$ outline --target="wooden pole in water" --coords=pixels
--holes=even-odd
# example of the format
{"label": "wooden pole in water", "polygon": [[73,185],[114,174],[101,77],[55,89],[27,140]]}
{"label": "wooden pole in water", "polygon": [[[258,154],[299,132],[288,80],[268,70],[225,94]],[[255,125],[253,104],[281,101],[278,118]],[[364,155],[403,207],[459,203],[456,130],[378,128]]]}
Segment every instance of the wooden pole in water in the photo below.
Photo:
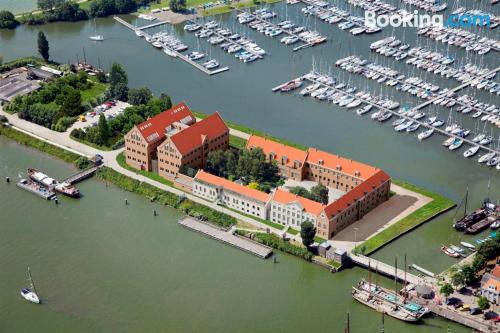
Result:
{"label": "wooden pole in water", "polygon": [[395,285],[395,294],[397,295],[398,293],[397,288],[398,290],[397,274],[397,257],[395,257],[395,275],[394,279]]}
{"label": "wooden pole in water", "polygon": [[385,331],[385,316],[384,318],[385,312],[382,312],[382,322],[381,333],[384,333]]}

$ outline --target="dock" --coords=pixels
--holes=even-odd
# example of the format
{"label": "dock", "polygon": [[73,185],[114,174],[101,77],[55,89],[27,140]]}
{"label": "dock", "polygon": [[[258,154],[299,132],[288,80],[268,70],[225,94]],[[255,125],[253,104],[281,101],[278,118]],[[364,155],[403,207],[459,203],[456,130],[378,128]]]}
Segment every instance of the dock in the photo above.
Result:
{"label": "dock", "polygon": [[[282,31],[289,36],[297,37],[303,44],[298,46],[298,47],[293,48],[294,53],[295,52],[301,50],[301,49],[317,45],[320,43],[311,43],[305,39],[299,36],[299,34],[295,34],[293,33],[289,30],[284,29],[269,20],[264,19],[256,15],[253,16],[255,16],[255,20],[261,23],[264,23],[269,25],[276,29],[278,29]],[[242,13],[245,11],[241,10],[238,10],[238,13]]]}
{"label": "dock", "polygon": [[55,199],[56,195],[54,191],[48,190],[32,181],[28,179],[21,179],[20,181],[16,183],[17,187],[21,188],[27,191],[45,199],[48,200]]}
{"label": "dock", "polygon": [[[434,129],[436,133],[444,135],[448,137],[452,137],[463,140],[463,142],[473,146],[479,146],[483,151],[490,152],[500,153],[500,149],[494,146],[490,147],[476,143],[469,139],[447,132],[443,129],[429,125],[421,121],[408,116],[403,113],[400,113],[394,110],[391,110],[374,103],[369,99],[365,99],[355,96],[355,93],[348,93],[342,89],[338,89],[333,86],[330,86],[324,83],[311,78],[306,75],[301,76],[294,80],[307,80],[312,83],[316,83],[323,87],[327,87],[337,92],[341,92],[345,95],[361,100],[366,104],[371,105],[375,108],[382,111],[389,112],[398,117],[413,121],[414,123],[418,123],[422,127],[428,129]],[[470,85],[470,81],[447,91],[444,95],[437,95],[418,105],[410,109],[415,110],[420,110],[430,105],[432,105],[435,100],[442,98],[450,94],[450,95],[463,89]],[[497,68],[475,79],[480,79],[487,76],[493,72],[500,71],[500,67]],[[284,83],[271,89],[274,91],[280,91],[278,90],[287,83]]]}
{"label": "dock", "polygon": [[350,253],[349,255],[352,261],[356,264],[362,267],[366,268],[370,267],[370,269],[391,278],[396,278],[400,281],[406,281],[411,284],[416,285],[422,282],[423,279],[411,273],[403,271],[405,269],[397,269],[393,266],[366,256],[359,254]]}
{"label": "dock", "polygon": [[186,216],[178,220],[179,225],[202,234],[226,244],[237,248],[257,256],[264,259],[268,258],[273,252],[271,248],[253,241],[233,234],[231,230],[227,231],[210,224],[188,216]]}
{"label": "dock", "polygon": [[[186,62],[204,73],[208,75],[213,75],[224,72],[230,69],[228,68],[230,67],[224,67],[213,70],[210,70],[206,68],[200,64],[188,58],[188,57],[181,53],[171,49],[170,50],[175,53],[176,57]],[[113,18],[118,22],[135,32],[140,29],[127,22],[119,17],[115,16]],[[142,33],[145,37],[150,35],[146,33],[147,32],[141,30]]]}
{"label": "dock", "polygon": [[435,274],[415,264],[412,264],[410,267],[430,277],[434,278],[435,276]]}
{"label": "dock", "polygon": [[135,28],[142,31],[144,30],[159,26],[171,23],[168,21],[160,21],[151,24],[139,27],[137,27]]}
{"label": "dock", "polygon": [[69,177],[67,179],[63,180],[63,183],[68,183],[71,185],[73,185],[90,177],[98,170],[99,166],[93,166]]}

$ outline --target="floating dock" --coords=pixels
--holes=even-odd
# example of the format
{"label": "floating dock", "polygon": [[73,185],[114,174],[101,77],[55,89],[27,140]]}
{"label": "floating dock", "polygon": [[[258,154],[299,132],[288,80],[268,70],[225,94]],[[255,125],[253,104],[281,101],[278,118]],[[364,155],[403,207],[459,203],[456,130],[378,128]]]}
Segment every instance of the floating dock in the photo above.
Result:
{"label": "floating dock", "polygon": [[[170,50],[176,54],[176,57],[186,62],[204,73],[208,75],[214,75],[229,70],[229,67],[225,67],[219,68],[215,70],[210,70],[206,68],[200,64],[188,58],[188,57],[181,53],[171,49]],[[138,28],[120,18],[116,16],[112,17],[118,22],[135,32],[142,29]],[[150,36],[150,35],[143,31],[140,32],[145,36]]]}
{"label": "floating dock", "polygon": [[264,259],[268,257],[273,253],[272,249],[268,247],[248,239],[234,235],[233,235],[231,231],[226,231],[217,227],[188,216],[185,216],[178,221],[179,224],[186,228],[200,233],[229,245],[235,247]]}
{"label": "floating dock", "polygon": [[435,274],[415,264],[412,264],[410,267],[430,277],[434,278],[435,276]]}
{"label": "floating dock", "polygon": [[16,183],[18,187],[28,191],[45,199],[48,200],[55,199],[56,195],[54,191],[48,190],[42,186],[35,183],[35,182],[28,179],[21,179],[20,181]]}

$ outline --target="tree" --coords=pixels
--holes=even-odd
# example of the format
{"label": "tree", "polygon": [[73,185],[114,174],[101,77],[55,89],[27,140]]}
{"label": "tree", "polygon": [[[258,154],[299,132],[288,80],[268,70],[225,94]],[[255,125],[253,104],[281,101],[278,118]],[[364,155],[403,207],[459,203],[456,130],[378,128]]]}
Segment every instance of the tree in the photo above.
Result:
{"label": "tree", "polygon": [[83,108],[81,100],[81,95],[79,91],[71,87],[67,87],[67,93],[64,94],[63,101],[61,107],[61,112],[68,116],[75,116],[83,113]]}
{"label": "tree", "polygon": [[129,103],[135,105],[146,104],[153,98],[152,93],[149,88],[145,87],[134,89],[129,89],[128,94],[128,101]]}
{"label": "tree", "polygon": [[327,187],[323,185],[319,184],[311,188],[311,195],[313,199],[314,200],[325,205],[328,204],[329,198],[328,193],[329,195],[329,191]]}
{"label": "tree", "polygon": [[290,189],[290,193],[291,193],[295,195],[307,198],[309,197],[309,192],[306,188],[299,186],[295,186]]}
{"label": "tree", "polygon": [[39,31],[38,36],[38,51],[42,57],[45,61],[48,61],[49,57],[49,44],[47,39],[42,31]]}
{"label": "tree", "polygon": [[98,125],[99,141],[100,144],[107,144],[109,139],[109,126],[104,114],[101,113],[99,119]]}
{"label": "tree", "polygon": [[161,93],[158,99],[161,103],[161,107],[163,110],[170,109],[172,106],[172,102],[170,96],[164,93]]}
{"label": "tree", "polygon": [[469,284],[473,283],[476,279],[476,274],[474,270],[471,265],[465,265],[462,267],[461,274],[463,275],[464,283],[468,285]]}
{"label": "tree", "polygon": [[460,271],[456,272],[452,275],[451,280],[452,284],[456,287],[465,285],[465,278],[463,272],[464,271]]}
{"label": "tree", "polygon": [[316,229],[313,224],[312,222],[306,221],[301,224],[300,237],[301,235],[303,245],[307,247],[307,248],[314,243],[314,238],[316,234]]}
{"label": "tree", "polygon": [[126,100],[128,96],[128,86],[127,88],[128,80],[127,73],[121,65],[116,62],[112,64],[109,78],[110,84],[110,93],[111,97],[121,100]]}
{"label": "tree", "polygon": [[15,17],[12,12],[4,10],[0,11],[0,29],[6,28],[8,29],[12,29],[16,27],[19,23],[15,18]]}
{"label": "tree", "polygon": [[252,189],[259,190],[260,188],[258,183],[254,182],[250,182],[247,186],[247,187]]}
{"label": "tree", "polygon": [[67,2],[64,0],[38,0],[37,3],[38,4],[38,8],[43,11],[51,11],[56,7],[61,5],[65,2]]}
{"label": "tree", "polygon": [[446,283],[440,287],[440,293],[444,295],[446,299],[454,292],[454,289],[452,285],[448,283]]}
{"label": "tree", "polygon": [[478,307],[482,310],[485,310],[489,308],[490,305],[488,299],[486,297],[482,296],[480,297],[479,298],[477,303]]}

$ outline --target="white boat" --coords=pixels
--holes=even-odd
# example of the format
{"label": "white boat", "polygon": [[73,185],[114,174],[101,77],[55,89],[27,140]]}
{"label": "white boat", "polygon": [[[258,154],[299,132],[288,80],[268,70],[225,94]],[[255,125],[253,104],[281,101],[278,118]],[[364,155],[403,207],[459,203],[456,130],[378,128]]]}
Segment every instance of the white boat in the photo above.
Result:
{"label": "white boat", "polygon": [[213,69],[219,67],[219,62],[218,64],[217,60],[213,59],[208,61],[204,63],[203,62],[203,66],[208,69]]}
{"label": "white boat", "polygon": [[40,299],[37,294],[36,290],[30,271],[29,266],[28,269],[28,275],[29,287],[25,288],[22,288],[20,292],[22,297],[28,301],[35,304],[40,304]]}
{"label": "white boat", "polygon": [[300,95],[305,96],[309,95],[312,92],[317,89],[321,86],[319,83],[314,83],[316,84],[312,84],[306,87],[300,91]]}
{"label": "white boat", "polygon": [[489,153],[488,153],[481,156],[478,160],[479,163],[483,163],[487,162],[495,156],[495,153],[493,152]]}
{"label": "white boat", "polygon": [[478,146],[473,146],[464,152],[463,156],[467,158],[470,157],[474,156],[479,150],[481,148]]}
{"label": "white boat", "polygon": [[475,250],[476,249],[475,246],[469,243],[465,242],[460,242],[461,245],[471,250]]}
{"label": "white boat", "polygon": [[165,54],[166,54],[172,57],[177,57],[177,55],[174,51],[169,48],[165,47],[163,50]]}
{"label": "white boat", "polygon": [[428,138],[434,133],[434,129],[429,129],[427,130],[426,130],[418,134],[418,138],[419,140],[423,140]]}
{"label": "white boat", "polygon": [[461,147],[463,143],[463,140],[461,139],[455,138],[451,144],[449,145],[448,149],[451,150],[455,150]]}
{"label": "white boat", "polygon": [[89,36],[89,40],[90,39],[94,41],[103,41],[104,39],[103,35],[97,34],[96,27],[96,22],[94,18],[94,34],[93,36]]}

